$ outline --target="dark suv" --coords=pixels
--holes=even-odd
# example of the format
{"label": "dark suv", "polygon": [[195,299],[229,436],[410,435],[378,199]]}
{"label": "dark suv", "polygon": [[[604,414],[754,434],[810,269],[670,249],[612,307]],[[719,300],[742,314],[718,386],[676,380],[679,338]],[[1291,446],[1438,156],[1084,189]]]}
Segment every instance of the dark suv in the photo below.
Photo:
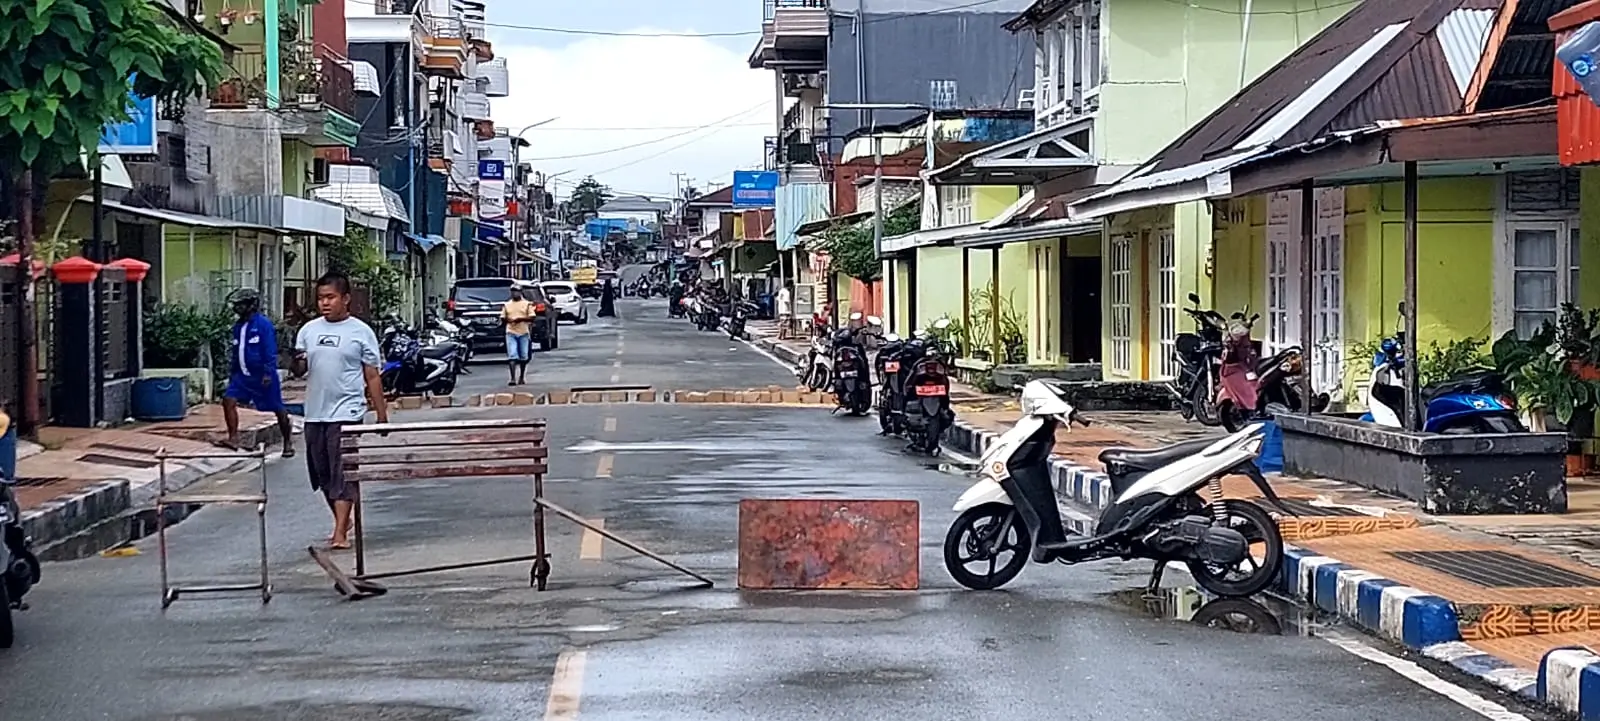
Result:
{"label": "dark suv", "polygon": [[449,310],[453,318],[470,330],[474,352],[490,348],[505,352],[505,326],[502,316],[503,305],[510,300],[512,287],[520,288],[524,298],[534,304],[536,317],[531,329],[532,342],[545,351],[557,348],[559,343],[557,311],[537,285],[525,284],[510,278],[473,278],[458,280],[452,288]]}

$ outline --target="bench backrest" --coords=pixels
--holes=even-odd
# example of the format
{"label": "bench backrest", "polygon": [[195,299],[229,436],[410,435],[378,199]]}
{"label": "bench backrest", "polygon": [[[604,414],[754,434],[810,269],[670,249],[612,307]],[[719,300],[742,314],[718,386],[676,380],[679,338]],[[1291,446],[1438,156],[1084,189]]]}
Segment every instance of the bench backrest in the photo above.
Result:
{"label": "bench backrest", "polygon": [[458,477],[541,476],[548,472],[547,422],[543,419],[508,419],[351,425],[341,428],[344,476],[347,482],[401,481]]}

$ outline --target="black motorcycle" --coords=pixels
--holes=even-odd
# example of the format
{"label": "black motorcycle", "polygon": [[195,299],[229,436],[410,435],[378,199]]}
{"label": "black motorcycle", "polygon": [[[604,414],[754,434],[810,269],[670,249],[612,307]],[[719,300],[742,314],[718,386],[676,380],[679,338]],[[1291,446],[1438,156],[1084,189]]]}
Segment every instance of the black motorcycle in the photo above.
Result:
{"label": "black motorcycle", "polygon": [[1195,307],[1182,309],[1196,323],[1196,333],[1179,333],[1175,339],[1175,353],[1179,371],[1176,381],[1169,387],[1177,398],[1182,417],[1186,420],[1197,420],[1208,427],[1222,424],[1215,402],[1223,344],[1223,334],[1227,326],[1227,319],[1215,310],[1199,309],[1200,297],[1192,292],[1187,297]]}
{"label": "black motorcycle", "polygon": [[413,331],[402,322],[394,320],[386,326],[381,344],[385,362],[380,373],[383,391],[387,397],[427,394],[448,395],[454,392],[462,356],[461,344],[453,341],[423,346]]}
{"label": "black motorcycle", "polygon": [[755,304],[748,301],[733,302],[730,312],[727,330],[730,340],[740,340],[744,338],[747,319],[759,310]]}
{"label": "black motorcycle", "polygon": [[[909,442],[908,449],[930,455],[938,455],[943,432],[954,423],[954,414],[950,404],[950,377],[946,359],[953,356],[952,350],[935,333],[919,332],[910,345],[904,363],[908,364],[902,387],[902,409],[900,414]],[[950,326],[950,319],[941,319],[933,324],[933,331],[942,331]]]}
{"label": "black motorcycle", "polygon": [[867,336],[869,329],[881,328],[882,320],[876,317],[853,313],[850,317],[851,323],[835,332],[833,339],[834,394],[837,406],[835,410],[843,409],[855,416],[863,416],[870,412],[872,404],[872,385],[871,368],[868,362]]}
{"label": "black motorcycle", "polygon": [[11,648],[15,640],[12,610],[24,610],[28,607],[22,600],[29,590],[39,582],[41,577],[41,565],[21,524],[21,513],[13,490],[16,480],[0,476],[0,542],[0,583],[0,649]]}
{"label": "black motorcycle", "polygon": [[877,413],[880,425],[880,435],[900,435],[904,429],[901,412],[903,407],[904,377],[902,357],[910,343],[894,334],[887,334],[874,362],[877,379],[878,391]]}

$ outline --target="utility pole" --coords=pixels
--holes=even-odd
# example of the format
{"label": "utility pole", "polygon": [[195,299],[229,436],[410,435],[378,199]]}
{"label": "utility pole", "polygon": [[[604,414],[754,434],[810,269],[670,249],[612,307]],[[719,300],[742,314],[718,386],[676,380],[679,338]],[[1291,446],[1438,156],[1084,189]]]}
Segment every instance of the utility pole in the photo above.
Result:
{"label": "utility pole", "polygon": [[683,194],[684,182],[687,177],[687,174],[682,172],[672,172],[671,174],[675,180],[675,197],[682,198]]}

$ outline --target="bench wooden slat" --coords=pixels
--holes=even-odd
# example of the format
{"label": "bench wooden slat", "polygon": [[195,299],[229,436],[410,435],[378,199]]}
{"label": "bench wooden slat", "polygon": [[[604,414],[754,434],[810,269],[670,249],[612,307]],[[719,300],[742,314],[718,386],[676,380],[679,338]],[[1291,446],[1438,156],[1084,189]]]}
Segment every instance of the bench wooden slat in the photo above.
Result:
{"label": "bench wooden slat", "polygon": [[266,496],[259,494],[172,494],[158,497],[157,503],[164,505],[192,504],[196,505],[213,504],[232,504],[263,503],[267,500]]}
{"label": "bench wooden slat", "polygon": [[344,479],[348,482],[378,482],[470,477],[523,476],[543,475],[548,472],[547,464],[541,460],[532,462],[496,463],[419,464],[410,466],[352,470],[344,472]]}
{"label": "bench wooden slat", "polygon": [[343,466],[348,469],[390,464],[429,465],[462,462],[502,460],[535,460],[548,458],[549,449],[541,445],[515,445],[491,447],[443,447],[432,449],[417,449],[413,447],[403,447],[397,450],[365,448],[356,453],[346,453],[343,457]]}
{"label": "bench wooden slat", "polygon": [[451,434],[440,432],[415,432],[391,434],[387,437],[365,436],[344,436],[340,438],[341,448],[346,450],[378,448],[461,447],[472,447],[511,444],[542,444],[546,438],[545,430],[537,428],[498,431],[485,431]]}
{"label": "bench wooden slat", "polygon": [[346,425],[341,428],[342,435],[362,435],[366,434],[432,431],[491,430],[525,428],[544,429],[547,425],[546,419],[501,419],[493,420],[441,421],[373,424]]}

